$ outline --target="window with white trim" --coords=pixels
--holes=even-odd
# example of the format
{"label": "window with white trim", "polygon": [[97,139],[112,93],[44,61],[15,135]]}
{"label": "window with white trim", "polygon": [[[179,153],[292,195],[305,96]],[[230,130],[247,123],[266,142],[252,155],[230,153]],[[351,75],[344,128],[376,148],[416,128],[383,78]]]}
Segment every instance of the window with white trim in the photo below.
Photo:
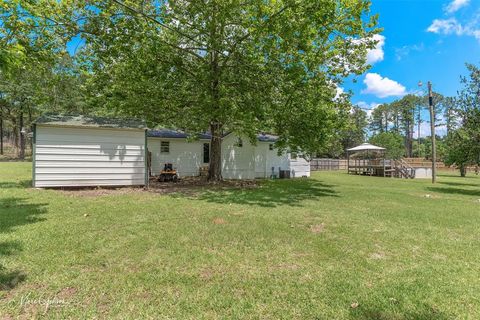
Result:
{"label": "window with white trim", "polygon": [[170,142],[168,141],[161,141],[160,152],[161,153],[168,154],[170,150]]}

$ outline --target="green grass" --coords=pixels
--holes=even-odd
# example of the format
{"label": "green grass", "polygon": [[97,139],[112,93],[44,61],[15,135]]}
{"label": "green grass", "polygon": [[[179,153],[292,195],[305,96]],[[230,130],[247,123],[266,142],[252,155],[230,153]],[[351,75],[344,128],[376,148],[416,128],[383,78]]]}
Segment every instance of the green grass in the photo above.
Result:
{"label": "green grass", "polygon": [[28,189],[31,172],[29,163],[0,163],[0,317],[90,318],[267,319],[480,319],[480,178],[471,176],[464,179],[451,176],[440,176],[438,184],[433,187],[428,180],[413,180],[352,176],[336,172],[318,172],[309,180],[266,181],[260,188],[247,190],[200,191],[195,194],[162,195],[144,191],[120,192],[94,197],[84,193]]}

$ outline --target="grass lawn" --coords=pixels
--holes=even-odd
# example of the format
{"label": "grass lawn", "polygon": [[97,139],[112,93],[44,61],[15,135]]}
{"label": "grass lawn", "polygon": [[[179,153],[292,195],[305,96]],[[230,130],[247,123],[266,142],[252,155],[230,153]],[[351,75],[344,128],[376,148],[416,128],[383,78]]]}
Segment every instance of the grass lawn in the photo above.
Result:
{"label": "grass lawn", "polygon": [[480,319],[480,178],[472,175],[464,179],[451,176],[440,176],[438,184],[433,187],[428,180],[406,180],[355,176],[334,172],[317,172],[311,179],[266,181],[258,189],[213,191],[201,190],[196,193],[165,195],[142,191],[123,190],[96,196],[92,193],[29,189],[30,163],[0,163],[0,317],[91,318],[143,318],[214,319],[218,318],[287,319]]}

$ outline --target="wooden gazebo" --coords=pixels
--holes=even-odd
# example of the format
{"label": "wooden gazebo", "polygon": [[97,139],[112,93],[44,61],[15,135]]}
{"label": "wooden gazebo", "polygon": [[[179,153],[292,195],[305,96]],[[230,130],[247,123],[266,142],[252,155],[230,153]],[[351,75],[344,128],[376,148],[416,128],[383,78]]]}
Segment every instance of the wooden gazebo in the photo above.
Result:
{"label": "wooden gazebo", "polygon": [[346,150],[347,152],[347,163],[348,173],[375,176],[381,176],[385,177],[393,169],[391,161],[385,159],[386,149],[384,148],[367,143],[364,143],[360,145]]}

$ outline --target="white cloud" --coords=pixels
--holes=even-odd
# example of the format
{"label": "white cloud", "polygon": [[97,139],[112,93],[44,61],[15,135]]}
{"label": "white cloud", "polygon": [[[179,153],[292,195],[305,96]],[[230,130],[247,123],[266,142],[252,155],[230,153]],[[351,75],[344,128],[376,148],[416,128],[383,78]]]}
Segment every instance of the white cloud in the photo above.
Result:
{"label": "white cloud", "polygon": [[337,86],[336,87],[336,97],[335,95],[334,100],[338,100],[344,92],[345,92],[343,87]]}
{"label": "white cloud", "polygon": [[445,11],[448,13],[453,13],[457,11],[463,7],[467,6],[469,4],[470,0],[453,0],[452,2],[448,4],[445,8]]}
{"label": "white cloud", "polygon": [[476,39],[480,40],[480,30],[477,19],[472,20],[471,22],[466,25],[463,25],[454,18],[450,18],[448,19],[435,19],[432,23],[427,29],[428,32],[439,34],[449,35],[454,34],[460,36],[464,35],[471,36],[475,37]]}
{"label": "white cloud", "polygon": [[366,89],[365,89],[360,92],[367,94],[372,94],[380,98],[384,98],[392,96],[402,96],[407,94],[405,87],[399,83],[386,77],[383,77],[376,73],[368,73],[363,82],[367,85]]}
{"label": "white cloud", "polygon": [[366,111],[368,117],[370,117],[374,109],[381,105],[380,103],[372,102],[373,103],[368,103],[364,101],[359,101],[359,102],[355,104],[361,109],[365,111]]}
{"label": "white cloud", "polygon": [[373,37],[373,39],[378,42],[377,43],[374,49],[369,49],[367,52],[367,64],[371,65],[384,59],[384,52],[383,47],[385,44],[385,36],[377,34],[376,33]]}
{"label": "white cloud", "polygon": [[428,33],[429,32],[440,34],[454,34],[461,35],[464,33],[464,29],[460,23],[454,18],[450,18],[448,19],[435,19],[432,23],[427,29]]}
{"label": "white cloud", "polygon": [[[423,121],[420,125],[420,136],[421,138],[430,137],[431,135],[431,131],[430,122],[428,121]],[[446,125],[442,124],[443,125],[436,125],[435,132],[436,136],[445,136],[447,131],[447,129]],[[418,136],[418,125],[415,125],[414,129],[413,136],[416,139]]]}
{"label": "white cloud", "polygon": [[402,58],[408,56],[411,52],[415,51],[416,52],[420,52],[424,50],[425,48],[424,44],[423,42],[418,45],[417,44],[413,45],[407,45],[400,48],[395,49],[396,59],[398,60],[402,60]]}

